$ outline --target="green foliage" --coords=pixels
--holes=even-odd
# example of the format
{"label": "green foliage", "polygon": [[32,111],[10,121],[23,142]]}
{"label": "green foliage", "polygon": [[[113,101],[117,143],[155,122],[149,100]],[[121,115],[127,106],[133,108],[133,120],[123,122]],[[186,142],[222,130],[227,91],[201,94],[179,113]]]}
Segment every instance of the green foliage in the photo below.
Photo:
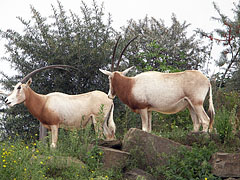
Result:
{"label": "green foliage", "polygon": [[[121,173],[112,169],[108,170],[102,170],[102,162],[103,152],[99,149],[97,145],[90,146],[90,141],[95,141],[97,137],[91,134],[91,126],[85,129],[80,131],[60,131],[58,145],[57,149],[53,150],[50,149],[48,143],[35,141],[27,144],[20,139],[11,140],[11,138],[0,143],[0,159],[1,163],[0,167],[1,179],[20,179],[18,178],[29,180],[47,179],[51,180],[56,179],[56,180],[65,179],[73,180],[80,179],[78,180],[100,179],[104,180],[113,179],[121,179]],[[59,160],[54,160],[55,158],[62,157],[74,157],[84,162],[80,165],[73,162],[71,163],[62,162]]]}
{"label": "green foliage", "polygon": [[179,113],[168,115],[170,114],[165,114],[154,112],[153,113],[153,118],[152,116],[153,122],[153,129],[154,131],[160,133],[158,134],[163,134],[167,135],[168,133],[171,134],[173,134],[170,132],[176,132],[178,129],[190,131],[192,128],[193,127],[192,122],[189,111],[186,108],[186,110],[178,112]]}
{"label": "green foliage", "polygon": [[215,94],[214,99],[215,108],[218,109],[222,109],[220,108],[224,106],[225,107],[227,111],[230,111],[235,108],[238,108],[234,106],[240,106],[240,104],[239,93],[236,91],[232,91],[234,90],[228,91],[228,90],[221,88],[223,89],[219,89]]}
{"label": "green foliage", "polygon": [[[176,72],[180,71],[178,68],[176,68],[180,66],[175,67],[166,63],[168,62],[170,57],[163,52],[167,51],[167,49],[165,48],[161,48],[161,45],[157,43],[159,42],[154,41],[147,45],[148,48],[150,48],[146,50],[148,51],[140,52],[138,56],[139,60],[139,64],[137,67],[138,70],[143,71],[149,71],[172,72]],[[180,65],[183,62],[177,62],[175,63]],[[183,52],[182,54],[184,54]]]}
{"label": "green foliage", "polygon": [[178,153],[174,154],[174,155],[169,157],[168,165],[162,168],[163,167],[157,167],[155,173],[157,172],[163,174],[166,180],[185,180],[187,179],[202,180],[206,178],[209,180],[216,180],[221,179],[216,177],[211,174],[211,167],[208,161],[210,160],[211,156],[216,150],[215,146],[212,143],[211,145],[207,147],[206,146],[200,147],[196,146],[193,146],[191,150],[187,149],[184,147],[181,148]]}
{"label": "green foliage", "polygon": [[208,47],[203,45],[201,39],[199,39],[194,35],[187,38],[186,31],[189,26],[186,22],[180,23],[174,14],[172,17],[172,23],[170,27],[167,27],[162,20],[158,20],[153,17],[145,17],[144,19],[137,21],[133,20],[129,21],[128,25],[123,28],[126,37],[132,37],[141,34],[141,38],[134,42],[129,48],[130,49],[126,54],[126,58],[131,59],[130,63],[136,66],[139,71],[152,70],[156,70],[161,71],[170,70],[177,71],[175,70],[198,69],[202,68],[205,62],[210,51]]}
{"label": "green foliage", "polygon": [[45,173],[47,169],[47,168],[43,165],[47,158],[43,159],[38,159],[37,157],[39,154],[39,150],[35,148],[36,144],[36,142],[32,144],[26,144],[22,141],[20,140],[14,141],[16,142],[8,141],[0,142],[0,157],[1,165],[0,167],[1,179],[5,180],[10,179],[19,179],[20,176],[23,179],[45,179]]}
{"label": "green foliage", "polygon": [[116,123],[117,131],[116,129],[117,137],[118,138],[123,138],[124,134],[131,128],[137,128],[141,129],[141,120],[140,115],[133,112],[131,110],[127,105],[123,105],[123,109],[124,108],[119,116],[117,118],[114,114],[114,122]]}
{"label": "green foliage", "polygon": [[222,142],[228,141],[234,138],[235,133],[238,131],[239,131],[239,123],[237,127],[236,128],[237,123],[236,110],[236,106],[233,108],[231,112],[229,112],[224,106],[219,110],[218,110],[216,114],[214,127],[215,127],[217,132],[219,135]]}

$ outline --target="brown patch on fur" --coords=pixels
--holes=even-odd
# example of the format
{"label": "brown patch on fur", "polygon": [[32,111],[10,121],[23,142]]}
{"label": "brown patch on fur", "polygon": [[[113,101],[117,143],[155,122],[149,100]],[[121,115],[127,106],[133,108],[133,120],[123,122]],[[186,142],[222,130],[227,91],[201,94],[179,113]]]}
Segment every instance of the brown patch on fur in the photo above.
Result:
{"label": "brown patch on fur", "polygon": [[111,81],[113,90],[122,102],[130,107],[134,112],[138,113],[138,109],[144,109],[151,106],[148,103],[144,102],[140,102],[135,99],[132,93],[132,89],[135,83],[135,82],[134,78],[124,76],[117,72],[115,72],[113,77]]}
{"label": "brown patch on fur", "polygon": [[60,121],[58,117],[55,113],[51,111],[46,107],[45,107],[47,99],[43,96],[32,91],[30,87],[28,87],[25,91],[26,100],[25,100],[24,104],[28,109],[31,114],[35,117],[43,124],[46,126],[51,125],[57,125],[61,122]]}

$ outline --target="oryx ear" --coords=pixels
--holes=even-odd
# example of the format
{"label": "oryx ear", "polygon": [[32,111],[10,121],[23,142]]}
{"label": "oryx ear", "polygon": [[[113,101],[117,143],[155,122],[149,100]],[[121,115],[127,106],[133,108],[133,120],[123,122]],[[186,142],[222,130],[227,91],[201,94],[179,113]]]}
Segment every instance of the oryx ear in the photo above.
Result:
{"label": "oryx ear", "polygon": [[99,70],[104,74],[110,76],[112,76],[112,72],[100,69]]}
{"label": "oryx ear", "polygon": [[133,68],[135,67],[133,66],[123,71],[122,74],[125,75]]}
{"label": "oryx ear", "polygon": [[32,78],[29,78],[29,79],[26,84],[28,87],[29,87],[32,82]]}

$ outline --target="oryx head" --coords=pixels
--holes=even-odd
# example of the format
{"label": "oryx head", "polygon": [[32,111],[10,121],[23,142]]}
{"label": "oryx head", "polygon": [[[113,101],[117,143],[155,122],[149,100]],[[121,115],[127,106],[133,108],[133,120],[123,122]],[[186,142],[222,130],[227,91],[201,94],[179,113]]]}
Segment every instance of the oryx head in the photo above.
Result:
{"label": "oryx head", "polygon": [[[112,61],[111,68],[111,72],[106,70],[99,69],[102,73],[108,76],[109,80],[109,89],[108,96],[110,99],[114,99],[116,95],[116,94],[113,87],[112,81],[114,77],[114,75],[116,72],[122,74],[122,75],[126,75],[133,67],[133,66],[127,69],[122,72],[114,71],[114,65],[116,50],[118,43],[120,39],[120,35],[119,38],[118,38],[113,50]],[[137,36],[135,37],[129,41],[122,51],[119,58],[117,63],[116,70],[119,68],[119,65],[123,55],[125,51],[132,41],[133,41],[139,36]]]}
{"label": "oryx head", "polygon": [[103,125],[103,130],[105,138],[110,141],[110,140],[114,140],[116,139],[115,134],[115,124],[113,125],[111,124],[110,126],[109,122],[110,118],[112,115],[111,115],[113,112],[113,104],[112,104],[110,109],[106,117],[105,118]]}
{"label": "oryx head", "polygon": [[32,82],[31,77],[26,84],[24,84],[21,82],[17,83],[12,92],[5,100],[5,103],[11,107],[17,104],[19,104],[25,101],[25,93],[24,93],[27,87],[28,88]]}
{"label": "oryx head", "polygon": [[76,69],[74,67],[66,65],[51,65],[49,66],[43,67],[35,70],[31,72],[27,75],[19,82],[15,85],[14,89],[9,96],[5,99],[5,103],[9,106],[11,107],[17,104],[19,104],[25,101],[26,97],[26,96],[25,92],[32,82],[31,76],[32,76],[38,72],[47,69],[56,68],[61,69],[68,68],[72,68]]}

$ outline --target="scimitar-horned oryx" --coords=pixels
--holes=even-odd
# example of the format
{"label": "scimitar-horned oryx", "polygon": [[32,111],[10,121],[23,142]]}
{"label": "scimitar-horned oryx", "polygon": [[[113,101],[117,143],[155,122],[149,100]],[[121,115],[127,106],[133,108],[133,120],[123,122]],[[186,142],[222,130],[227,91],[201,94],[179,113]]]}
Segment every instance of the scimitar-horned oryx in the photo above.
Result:
{"label": "scimitar-horned oryx", "polygon": [[[103,127],[103,132],[107,140],[111,140],[115,138],[115,124],[113,120],[113,111],[114,107],[113,102],[104,92],[98,91],[94,91],[86,93],[75,95],[70,95],[58,92],[54,92],[46,95],[39,94],[33,91],[30,87],[32,81],[30,77],[34,74],[45,69],[54,68],[64,68],[70,66],[60,65],[53,65],[51,66],[47,66],[36,70],[30,73],[19,82],[14,88],[11,94],[6,98],[5,103],[10,107],[23,102],[31,114],[39,120],[43,125],[45,127],[51,130],[52,140],[51,147],[56,147],[57,140],[58,136],[58,128],[63,127],[67,129],[76,128],[84,128],[92,120],[95,130],[98,134],[102,135],[102,125]],[[95,118],[99,115],[100,107],[103,107],[103,111],[105,122],[96,122],[100,118]]]}
{"label": "scimitar-horned oryx", "polygon": [[[114,58],[117,45],[119,39],[118,39],[113,50],[112,67],[112,72],[100,69],[100,71],[109,76],[109,90],[108,97],[112,99],[117,95],[122,102],[130,107],[135,112],[140,114],[142,121],[142,130],[149,132],[151,132],[152,126],[151,128],[152,111],[156,111],[165,114],[173,114],[188,108],[192,119],[194,128],[193,131],[195,132],[199,131],[201,124],[204,132],[212,129],[214,115],[215,113],[212,98],[212,90],[210,82],[207,77],[197,70],[187,70],[183,72],[173,73],[163,73],[154,71],[144,72],[139,74],[134,77],[127,77],[125,76],[133,67],[128,68],[122,72],[114,71]],[[208,117],[203,107],[203,103],[209,90],[209,102]],[[121,58],[124,51],[123,50],[117,64],[117,69]],[[131,40],[127,45],[132,41]]]}

